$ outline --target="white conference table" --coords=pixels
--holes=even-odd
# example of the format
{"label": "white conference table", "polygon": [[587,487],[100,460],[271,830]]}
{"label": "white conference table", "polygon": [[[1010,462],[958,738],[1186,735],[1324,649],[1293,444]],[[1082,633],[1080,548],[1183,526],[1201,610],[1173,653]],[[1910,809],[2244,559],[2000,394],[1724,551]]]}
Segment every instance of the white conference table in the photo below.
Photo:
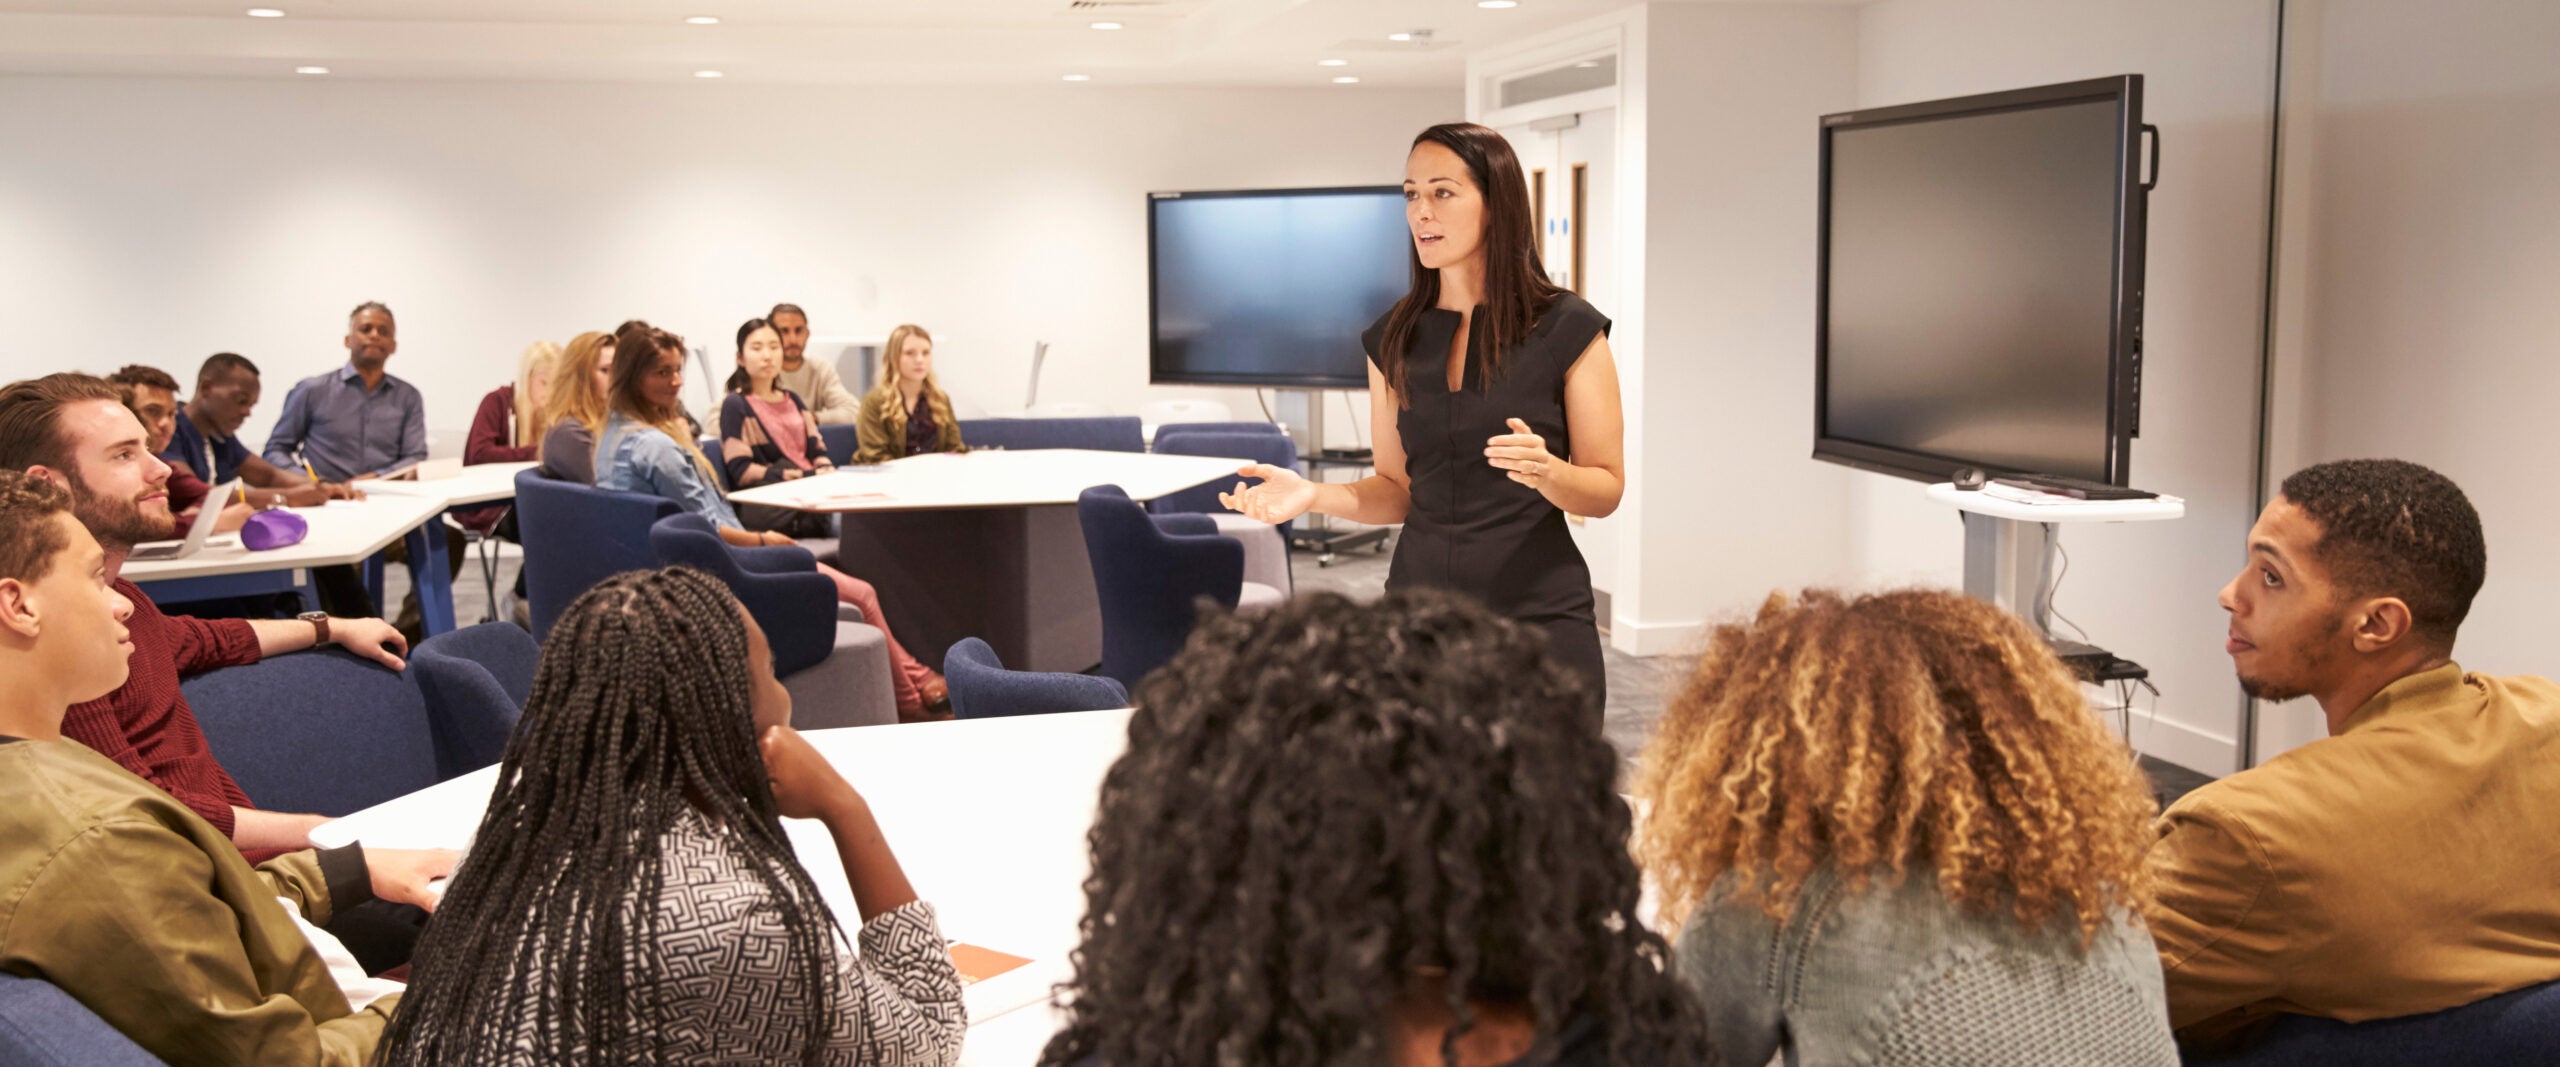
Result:
{"label": "white conference table", "polygon": [[[421,463],[418,479],[368,481],[364,486],[368,493],[383,493],[441,500],[446,513],[514,499],[516,474],[539,466],[531,461],[460,465],[451,460]],[[422,621],[430,634],[443,632],[455,626],[448,582],[440,604],[443,629],[427,616],[426,604],[422,596]],[[488,556],[482,556],[482,576],[492,587],[490,610],[495,613],[495,569]],[[380,595],[378,576],[374,590],[378,599]],[[441,572],[449,579],[450,571]]]}
{"label": "white conference table", "polygon": [[378,579],[382,553],[391,543],[405,539],[419,579],[422,619],[430,635],[452,629],[452,607],[443,536],[428,536],[446,505],[430,496],[373,493],[368,484],[367,500],[334,500],[318,506],[290,509],[308,524],[308,535],[298,544],[262,551],[250,551],[232,534],[184,559],[127,562],[119,575],[139,585],[156,602],[170,603],[299,591],[309,604],[308,570],[315,567],[362,564]]}
{"label": "white conference table", "polygon": [[1075,504],[1084,488],[1115,484],[1140,503],[1207,483],[1235,480],[1248,459],[1075,449],[1033,449],[928,454],[730,493],[731,502],[839,515],[841,569],[874,585],[894,633],[910,654],[937,668],[951,644],[972,635],[986,641],[1010,669],[1082,672],[1101,661],[1101,616]]}
{"label": "white conference table", "polygon": [[[1082,883],[1090,868],[1085,836],[1094,817],[1102,778],[1125,747],[1129,710],[815,730],[806,737],[865,797],[918,894],[935,906],[946,937],[1029,958],[1035,963],[998,981],[1043,986],[1066,979],[1084,908]],[[312,832],[312,843],[325,847],[360,841],[372,848],[463,848],[478,825],[497,776],[492,766],[326,824]],[[1032,1063],[1062,1020],[1054,1005],[1035,1004],[972,1023],[960,1062],[967,1067],[1018,1067]],[[784,820],[798,857],[849,934],[860,922],[832,840],[816,821]]]}

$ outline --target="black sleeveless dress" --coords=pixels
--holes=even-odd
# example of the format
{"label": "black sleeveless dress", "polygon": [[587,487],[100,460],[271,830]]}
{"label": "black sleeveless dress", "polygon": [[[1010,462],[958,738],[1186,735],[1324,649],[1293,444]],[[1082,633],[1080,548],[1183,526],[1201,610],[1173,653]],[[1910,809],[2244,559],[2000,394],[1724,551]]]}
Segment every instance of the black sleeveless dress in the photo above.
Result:
{"label": "black sleeveless dress", "polygon": [[[1590,709],[1595,722],[1605,702],[1606,681],[1589,570],[1569,532],[1565,514],[1534,489],[1512,480],[1483,456],[1488,438],[1509,433],[1507,418],[1522,418],[1557,458],[1570,461],[1570,437],[1564,402],[1564,376],[1610,321],[1580,296],[1566,292],[1555,299],[1526,338],[1505,355],[1500,375],[1488,385],[1482,377],[1479,333],[1470,331],[1463,388],[1448,390],[1447,354],[1462,318],[1456,311],[1425,310],[1413,332],[1407,373],[1409,397],[1397,423],[1409,475],[1411,506],[1392,560],[1386,587],[1429,586],[1467,593],[1516,621],[1545,630],[1556,660],[1587,676],[1595,699]],[[1384,316],[1362,335],[1364,351],[1376,363],[1387,325]]]}

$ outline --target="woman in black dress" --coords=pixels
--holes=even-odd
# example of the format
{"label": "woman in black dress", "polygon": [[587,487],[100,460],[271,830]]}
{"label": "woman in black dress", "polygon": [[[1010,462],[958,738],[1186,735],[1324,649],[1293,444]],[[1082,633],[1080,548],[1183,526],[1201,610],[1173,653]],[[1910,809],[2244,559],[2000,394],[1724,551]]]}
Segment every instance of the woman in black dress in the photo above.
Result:
{"label": "woman in black dress", "polygon": [[1386,585],[1442,587],[1468,593],[1515,620],[1545,630],[1555,657],[1588,677],[1596,696],[1605,698],[1605,677],[1589,572],[1566,526],[1567,513],[1601,518],[1615,511],[1624,490],[1623,419],[1606,318],[1583,299],[1548,280],[1538,254],[1525,180],[1515,155],[1500,134],[1478,124],[1446,124],[1424,130],[1412,144],[1403,185],[1412,240],[1412,290],[1361,337],[1368,356],[1375,474],[1353,483],[1318,483],[1278,467],[1256,465],[1240,472],[1263,481],[1220,496],[1227,507],[1272,524],[1313,511],[1367,524],[1404,524]]}

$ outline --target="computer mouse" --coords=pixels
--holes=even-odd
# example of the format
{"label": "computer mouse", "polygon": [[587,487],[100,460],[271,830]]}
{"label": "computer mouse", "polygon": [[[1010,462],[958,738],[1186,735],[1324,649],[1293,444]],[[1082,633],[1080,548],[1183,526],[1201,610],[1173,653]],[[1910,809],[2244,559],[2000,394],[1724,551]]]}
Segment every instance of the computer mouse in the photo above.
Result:
{"label": "computer mouse", "polygon": [[1968,467],[1958,469],[1951,474],[1952,485],[1958,490],[1967,491],[1977,491],[1983,488],[1988,479],[1986,472],[1982,470]]}

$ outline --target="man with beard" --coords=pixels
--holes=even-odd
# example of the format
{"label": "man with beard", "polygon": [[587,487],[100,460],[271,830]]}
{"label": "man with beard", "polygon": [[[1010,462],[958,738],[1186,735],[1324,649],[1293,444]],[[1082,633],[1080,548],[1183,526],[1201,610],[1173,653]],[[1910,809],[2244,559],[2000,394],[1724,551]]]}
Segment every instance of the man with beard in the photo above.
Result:
{"label": "man with beard", "polygon": [[[129,680],[107,696],[71,707],[61,731],[171,794],[232,840],[252,863],[311,846],[308,835],[326,816],[259,811],[215,759],[179,685],[180,677],[329,643],[401,670],[408,642],[380,619],[332,618],[317,612],[282,620],[207,620],[163,614],[139,588],[117,574],[135,544],[172,537],[177,527],[167,503],[168,466],[148,449],[148,434],[108,382],[82,373],[62,373],[0,387],[0,466],[46,479],[70,491],[74,515],[105,551],[104,571],[116,591],[134,604],[128,625],[134,649]],[[348,910],[329,926],[371,971],[404,963],[423,914],[412,907],[377,905]]]}
{"label": "man with beard", "polygon": [[816,422],[823,425],[851,424],[859,421],[860,397],[845,386],[834,366],[826,360],[809,360],[805,354],[811,335],[807,315],[797,304],[777,303],[766,316],[775,329],[783,347],[782,372],[778,380],[781,387],[799,396]]}
{"label": "man with beard", "polygon": [[2331,736],[2186,794],[2163,815],[2146,865],[2157,895],[2149,917],[2162,959],[2171,1024],[2190,1048],[2232,1044],[2279,1012],[2354,1022],[2430,1012],[2560,978],[2560,741],[2560,687],[2540,677],[2469,674],[2451,659],[2456,632],[2485,576],[2485,544],[2477,514],[2458,486],[2431,469],[2398,460],[2354,460],[2317,465],[2289,476],[2248,535],[2246,567],[2219,595],[2230,620],[2227,646],[2244,689],[2258,700],[2316,699]]}

